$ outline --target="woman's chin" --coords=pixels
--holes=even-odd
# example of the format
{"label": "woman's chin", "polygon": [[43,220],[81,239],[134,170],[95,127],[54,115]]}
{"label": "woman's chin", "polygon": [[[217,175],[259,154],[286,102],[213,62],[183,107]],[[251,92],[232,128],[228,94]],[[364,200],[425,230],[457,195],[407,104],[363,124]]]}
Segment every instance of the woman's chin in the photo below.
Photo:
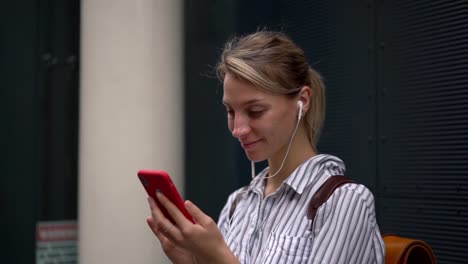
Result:
{"label": "woman's chin", "polygon": [[267,158],[266,159],[265,155],[261,155],[260,153],[257,153],[245,151],[247,158],[252,162],[261,162],[266,160]]}

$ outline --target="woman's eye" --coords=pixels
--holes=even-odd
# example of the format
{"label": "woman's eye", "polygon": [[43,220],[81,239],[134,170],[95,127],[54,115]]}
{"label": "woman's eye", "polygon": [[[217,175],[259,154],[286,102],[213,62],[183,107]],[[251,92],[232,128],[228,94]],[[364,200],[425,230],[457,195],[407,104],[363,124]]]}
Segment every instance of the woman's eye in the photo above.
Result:
{"label": "woman's eye", "polygon": [[227,117],[229,118],[233,118],[234,116],[234,111],[230,110],[225,111],[227,112]]}
{"label": "woman's eye", "polygon": [[252,118],[257,118],[261,116],[264,112],[263,110],[258,110],[260,111],[249,111],[249,116]]}

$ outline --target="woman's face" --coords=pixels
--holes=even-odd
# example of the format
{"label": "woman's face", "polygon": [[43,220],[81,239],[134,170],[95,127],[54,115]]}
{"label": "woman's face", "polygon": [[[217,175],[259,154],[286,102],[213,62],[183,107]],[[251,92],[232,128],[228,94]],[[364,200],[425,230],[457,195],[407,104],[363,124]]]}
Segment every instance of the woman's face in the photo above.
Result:
{"label": "woman's face", "polygon": [[286,150],[295,125],[296,125],[298,109],[296,100],[292,100],[284,95],[273,95],[262,91],[246,81],[236,78],[230,74],[226,74],[224,81],[224,91],[223,102],[226,107],[227,111],[228,126],[233,136],[239,140],[249,159],[256,162],[268,159],[282,156]]}

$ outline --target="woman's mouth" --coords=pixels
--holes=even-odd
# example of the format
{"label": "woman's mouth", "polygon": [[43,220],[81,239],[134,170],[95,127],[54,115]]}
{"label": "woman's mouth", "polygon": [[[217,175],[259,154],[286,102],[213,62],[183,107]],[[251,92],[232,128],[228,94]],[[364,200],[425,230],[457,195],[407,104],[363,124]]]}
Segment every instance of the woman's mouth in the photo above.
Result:
{"label": "woman's mouth", "polygon": [[255,140],[257,141],[244,142],[246,143],[242,142],[241,143],[242,147],[246,150],[249,150],[255,147],[260,140]]}

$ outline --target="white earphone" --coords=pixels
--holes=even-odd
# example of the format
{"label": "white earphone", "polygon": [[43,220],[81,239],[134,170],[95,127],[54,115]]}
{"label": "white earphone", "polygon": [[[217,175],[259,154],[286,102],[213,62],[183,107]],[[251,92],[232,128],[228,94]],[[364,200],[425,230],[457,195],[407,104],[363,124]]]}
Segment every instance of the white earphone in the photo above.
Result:
{"label": "white earphone", "polygon": [[299,122],[302,117],[303,113],[302,114],[303,105],[302,101],[299,100],[297,103],[298,103],[299,110],[298,115],[298,120]]}

